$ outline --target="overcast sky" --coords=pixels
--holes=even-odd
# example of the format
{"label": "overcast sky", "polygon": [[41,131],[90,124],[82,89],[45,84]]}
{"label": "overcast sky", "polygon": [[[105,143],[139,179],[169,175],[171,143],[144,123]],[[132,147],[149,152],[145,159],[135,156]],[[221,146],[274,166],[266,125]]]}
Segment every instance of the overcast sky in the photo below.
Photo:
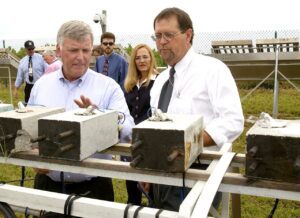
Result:
{"label": "overcast sky", "polygon": [[299,0],[208,0],[100,0],[53,0],[49,1],[37,0],[1,0],[0,25],[0,40],[50,38],[55,38],[58,29],[63,22],[74,19],[82,20],[90,24],[93,29],[95,36],[98,37],[101,33],[100,25],[93,22],[93,18],[96,13],[100,14],[103,10],[107,10],[107,30],[119,34],[153,34],[153,19],[163,8],[176,6],[183,9],[190,14],[194,24],[195,32],[209,32],[249,30],[261,30],[300,29]]}

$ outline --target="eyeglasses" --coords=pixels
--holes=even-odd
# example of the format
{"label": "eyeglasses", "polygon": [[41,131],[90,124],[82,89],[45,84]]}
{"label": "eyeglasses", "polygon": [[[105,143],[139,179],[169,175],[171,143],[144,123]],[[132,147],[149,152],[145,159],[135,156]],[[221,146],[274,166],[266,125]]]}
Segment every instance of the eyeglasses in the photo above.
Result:
{"label": "eyeglasses", "polygon": [[114,45],[114,42],[103,42],[102,44],[106,46],[110,45],[108,46],[110,46]]}
{"label": "eyeglasses", "polygon": [[154,41],[158,41],[162,39],[162,36],[166,41],[170,41],[174,39],[178,34],[182,33],[184,32],[180,31],[176,33],[167,32],[163,33],[155,33],[152,37]]}

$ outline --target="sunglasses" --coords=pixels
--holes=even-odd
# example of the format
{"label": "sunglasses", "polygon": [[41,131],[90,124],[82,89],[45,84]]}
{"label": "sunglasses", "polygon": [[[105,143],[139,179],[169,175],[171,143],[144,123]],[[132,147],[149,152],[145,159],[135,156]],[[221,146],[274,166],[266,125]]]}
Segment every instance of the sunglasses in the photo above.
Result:
{"label": "sunglasses", "polygon": [[115,43],[113,42],[103,42],[102,44],[106,46],[108,45],[111,46]]}
{"label": "sunglasses", "polygon": [[34,50],[34,48],[27,48],[28,51],[30,51]]}

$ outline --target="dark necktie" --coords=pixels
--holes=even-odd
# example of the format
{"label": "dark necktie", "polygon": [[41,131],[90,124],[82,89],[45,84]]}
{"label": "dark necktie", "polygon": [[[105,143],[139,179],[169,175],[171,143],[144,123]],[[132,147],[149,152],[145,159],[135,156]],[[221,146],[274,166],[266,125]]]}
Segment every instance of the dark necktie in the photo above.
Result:
{"label": "dark necktie", "polygon": [[170,70],[169,74],[169,78],[164,84],[162,88],[158,104],[158,108],[162,110],[162,112],[167,112],[170,100],[172,95],[174,82],[174,75],[176,71],[175,70],[173,66]]}
{"label": "dark necktie", "polygon": [[33,75],[32,60],[32,56],[29,56],[28,69],[29,81],[32,82],[33,82]]}
{"label": "dark necktie", "polygon": [[102,73],[105,75],[108,75],[109,62],[107,57],[104,62]]}

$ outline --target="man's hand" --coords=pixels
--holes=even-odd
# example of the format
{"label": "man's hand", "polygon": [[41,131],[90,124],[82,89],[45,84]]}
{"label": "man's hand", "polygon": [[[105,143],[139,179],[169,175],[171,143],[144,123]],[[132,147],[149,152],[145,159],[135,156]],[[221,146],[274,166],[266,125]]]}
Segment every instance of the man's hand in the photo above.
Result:
{"label": "man's hand", "polygon": [[203,133],[203,141],[204,147],[207,147],[212,146],[216,144],[209,134],[204,130]]}
{"label": "man's hand", "polygon": [[150,189],[151,183],[143,182],[139,182],[141,188],[147,193],[149,193]]}
{"label": "man's hand", "polygon": [[74,102],[81,108],[86,108],[91,105],[95,106],[89,98],[82,95],[81,94],[80,99],[75,99]]}

